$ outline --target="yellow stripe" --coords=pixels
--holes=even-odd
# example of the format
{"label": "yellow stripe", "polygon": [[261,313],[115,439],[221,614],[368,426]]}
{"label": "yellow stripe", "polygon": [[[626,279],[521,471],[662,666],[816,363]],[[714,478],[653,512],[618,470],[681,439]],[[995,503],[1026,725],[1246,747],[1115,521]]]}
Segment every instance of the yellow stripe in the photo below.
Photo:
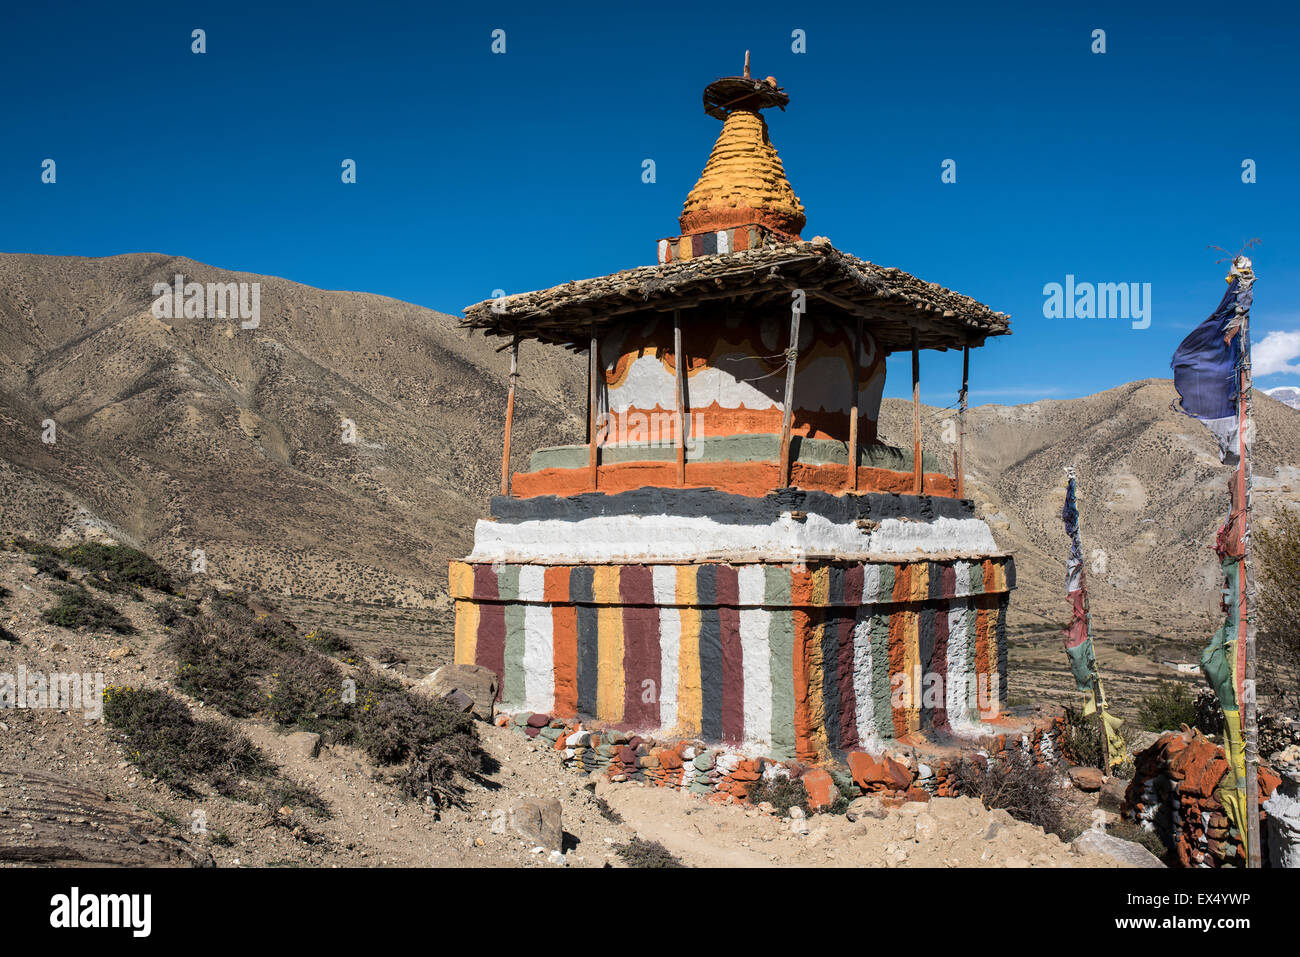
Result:
{"label": "yellow stripe", "polygon": [[623,667],[624,649],[623,619],[622,608],[616,605],[601,605],[598,611],[598,660],[596,717],[601,720],[615,723],[623,721],[624,707],[625,680]]}
{"label": "yellow stripe", "polygon": [[910,599],[914,601],[922,601],[928,599],[929,589],[929,571],[930,567],[928,562],[919,562],[912,565],[910,577]]}
{"label": "yellow stripe", "polygon": [[824,690],[824,673],[825,667],[822,642],[825,636],[826,621],[824,609],[829,577],[815,572],[812,585],[814,607],[810,611],[810,615],[816,622],[810,629],[810,640],[805,649],[807,667],[809,746],[818,755],[819,761],[830,757],[828,739],[826,731],[826,710]]}
{"label": "yellow stripe", "polygon": [[829,597],[829,587],[830,571],[829,566],[821,566],[813,571],[811,585],[811,603],[814,608],[823,608],[827,606]]}
{"label": "yellow stripe", "polygon": [[912,699],[907,703],[912,706],[905,709],[907,732],[911,733],[919,730],[920,722],[920,701],[917,697],[923,692],[923,687],[916,687],[919,678],[922,683],[925,677],[919,673],[919,614],[914,611],[903,611],[899,612],[903,617],[903,665],[906,678],[913,690]]}
{"label": "yellow stripe", "polygon": [[680,565],[677,569],[676,598],[680,610],[681,630],[678,665],[678,731],[685,736],[699,735],[702,723],[702,679],[700,665],[699,638],[701,623],[701,616],[698,605],[697,579],[698,567]]}
{"label": "yellow stripe", "polygon": [[464,562],[450,562],[449,567],[449,596],[454,599],[465,599],[473,597],[474,576],[473,566]]}
{"label": "yellow stripe", "polygon": [[455,627],[454,660],[456,664],[475,664],[477,637],[480,617],[478,604],[468,600],[456,600],[455,605]]}
{"label": "yellow stripe", "polygon": [[605,565],[595,567],[593,579],[593,600],[596,605],[620,605],[620,575],[621,567],[614,565]]}

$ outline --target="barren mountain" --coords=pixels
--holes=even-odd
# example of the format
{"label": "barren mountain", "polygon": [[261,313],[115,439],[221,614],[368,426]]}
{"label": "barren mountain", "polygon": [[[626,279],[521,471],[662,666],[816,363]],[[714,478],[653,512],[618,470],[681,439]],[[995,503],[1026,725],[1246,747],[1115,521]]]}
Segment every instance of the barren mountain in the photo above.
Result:
{"label": "barren mountain", "polygon": [[[174,256],[139,254],[98,259],[21,255],[0,255],[0,534],[63,542],[97,530],[141,548],[178,570],[191,568],[200,549],[210,578],[280,596],[337,602],[342,625],[365,629],[400,605],[402,631],[429,635],[446,623],[446,561],[469,550],[473,524],[498,481],[508,360],[493,342],[461,332],[452,317],[377,295],[319,290],[277,278],[230,272]],[[583,410],[561,397],[583,394],[581,362],[523,345],[515,451],[525,457],[529,443],[576,435]],[[237,319],[155,319],[153,285],[172,282],[177,273],[188,282],[260,282],[260,325],[245,330]]]}
{"label": "barren mountain", "polygon": [[[498,484],[507,363],[496,342],[465,336],[450,316],[376,295],[318,290],[273,277],[234,273],[173,256],[141,254],[98,259],[0,254],[0,533],[63,542],[101,533],[142,548],[177,570],[190,569],[200,549],[209,578],[267,593],[366,642],[386,642],[410,655],[414,669],[432,667],[450,651],[445,562],[468,551],[473,526]],[[1174,394],[1169,380],[1145,380],[1080,399],[973,408],[967,420],[970,487],[1002,546],[1016,551],[1020,585],[1012,604],[1013,693],[1072,696],[1057,632],[1064,620],[1063,465],[1078,470],[1085,551],[1089,554],[1099,656],[1120,694],[1150,681],[1163,662],[1190,663],[1215,625],[1218,582],[1210,544],[1226,513],[1228,475],[1205,428],[1169,408]],[[535,446],[582,439],[584,360],[523,345],[514,449],[519,464]],[[1300,415],[1262,393],[1257,396],[1256,505],[1263,517],[1281,500],[1300,500]],[[236,319],[155,319],[153,286],[181,273],[191,282],[261,282],[261,323],[245,330]],[[910,443],[911,404],[887,399],[880,424],[885,441]],[[926,448],[940,449],[950,410],[924,409]]]}

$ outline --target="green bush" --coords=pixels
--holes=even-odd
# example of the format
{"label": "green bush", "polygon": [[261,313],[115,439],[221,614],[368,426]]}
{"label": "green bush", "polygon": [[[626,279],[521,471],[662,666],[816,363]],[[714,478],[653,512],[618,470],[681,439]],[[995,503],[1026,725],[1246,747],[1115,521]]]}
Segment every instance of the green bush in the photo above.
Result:
{"label": "green bush", "polygon": [[69,573],[55,557],[45,554],[34,555],[33,565],[38,574],[43,574],[61,581],[68,581]]}
{"label": "green bush", "polygon": [[110,604],[95,598],[80,585],[56,587],[55,592],[59,599],[58,603],[42,613],[42,619],[48,623],[67,628],[82,630],[110,630],[119,634],[132,634],[136,631],[128,619]]}
{"label": "green bush", "polygon": [[1138,719],[1144,728],[1151,731],[1177,730],[1182,725],[1195,726],[1197,718],[1196,703],[1188,686],[1180,682],[1161,680],[1154,691],[1141,701],[1138,708]]}

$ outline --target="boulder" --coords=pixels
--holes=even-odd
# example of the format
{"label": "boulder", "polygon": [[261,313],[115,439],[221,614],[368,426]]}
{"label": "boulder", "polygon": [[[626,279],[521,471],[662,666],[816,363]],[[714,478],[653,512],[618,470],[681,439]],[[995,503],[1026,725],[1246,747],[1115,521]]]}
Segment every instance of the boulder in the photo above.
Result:
{"label": "boulder", "polygon": [[1070,781],[1082,791],[1091,793],[1101,790],[1105,781],[1105,777],[1099,769],[1085,766],[1071,767],[1067,772]]}
{"label": "boulder", "polygon": [[809,805],[815,812],[829,808],[834,802],[838,794],[833,778],[828,772],[822,769],[814,769],[805,773],[801,779],[807,792]]}
{"label": "boulder", "polygon": [[[459,691],[473,703],[469,709],[474,716],[485,721],[492,721],[493,707],[500,685],[499,679],[494,671],[484,666],[465,664],[450,664],[439,669],[417,683],[415,688],[438,700],[445,700]],[[457,697],[447,703],[460,710],[455,702],[463,703],[463,698]]]}
{"label": "boulder", "polygon": [[1126,866],[1141,868],[1165,868],[1164,863],[1142,845],[1115,837],[1101,830],[1094,828],[1086,831],[1073,841],[1071,845],[1075,852],[1081,855],[1099,855],[1108,857]]}
{"label": "boulder", "polygon": [[306,732],[296,732],[287,736],[286,743],[289,751],[306,758],[313,759],[319,756],[321,741],[321,737],[318,733]]}
{"label": "boulder", "polygon": [[536,845],[549,850],[563,850],[562,808],[558,799],[525,801],[513,809],[510,817],[512,829],[520,836]]}
{"label": "boulder", "polygon": [[846,811],[847,821],[854,822],[870,819],[880,820],[888,816],[879,796],[872,795],[858,798],[851,802]]}
{"label": "boulder", "polygon": [[1098,806],[1103,809],[1119,812],[1125,800],[1129,782],[1121,778],[1112,776],[1104,782],[1098,794]]}

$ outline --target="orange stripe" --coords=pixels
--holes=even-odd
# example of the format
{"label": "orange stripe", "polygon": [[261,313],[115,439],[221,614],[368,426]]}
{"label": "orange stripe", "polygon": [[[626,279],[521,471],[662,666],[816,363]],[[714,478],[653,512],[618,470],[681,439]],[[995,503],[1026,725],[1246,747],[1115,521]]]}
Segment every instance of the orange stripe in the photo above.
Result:
{"label": "orange stripe", "polygon": [[558,604],[552,607],[553,623],[553,646],[555,709],[556,714],[568,717],[577,714],[578,689],[577,680],[577,609],[574,605]]}
{"label": "orange stripe", "polygon": [[813,574],[806,569],[792,571],[791,602],[793,606],[793,669],[795,742],[796,760],[814,763],[818,758],[817,750],[812,739],[808,658],[809,646],[815,639],[814,628],[810,617],[813,586]]}

